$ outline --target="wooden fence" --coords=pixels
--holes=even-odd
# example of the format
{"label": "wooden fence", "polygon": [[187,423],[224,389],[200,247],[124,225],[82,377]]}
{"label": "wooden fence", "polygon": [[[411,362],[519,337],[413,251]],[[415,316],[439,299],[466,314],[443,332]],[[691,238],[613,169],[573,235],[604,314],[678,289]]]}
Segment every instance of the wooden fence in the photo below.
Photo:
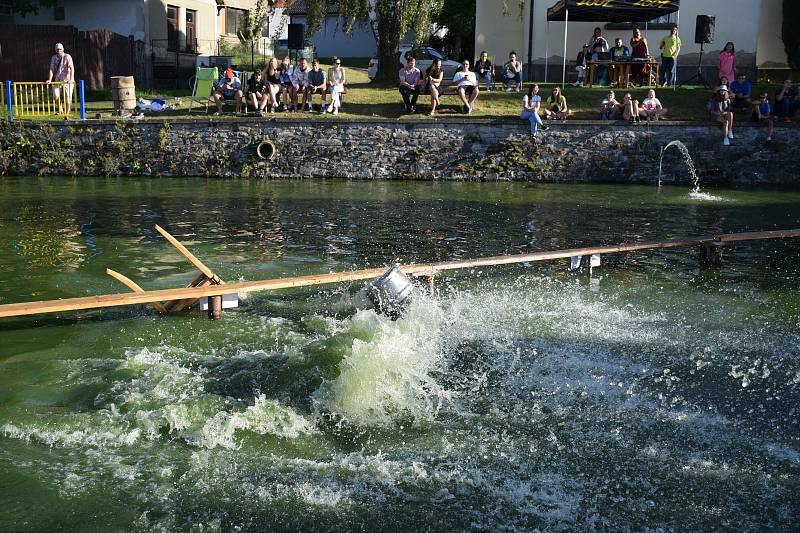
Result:
{"label": "wooden fence", "polygon": [[145,78],[144,43],[104,29],[88,31],[78,31],[74,26],[14,25],[0,25],[0,80],[25,81],[43,81],[47,79],[50,59],[54,52],[54,43],[61,42],[72,57],[76,68],[75,78],[85,80],[87,89],[101,89],[110,87],[110,77],[115,76],[133,76],[143,84]]}

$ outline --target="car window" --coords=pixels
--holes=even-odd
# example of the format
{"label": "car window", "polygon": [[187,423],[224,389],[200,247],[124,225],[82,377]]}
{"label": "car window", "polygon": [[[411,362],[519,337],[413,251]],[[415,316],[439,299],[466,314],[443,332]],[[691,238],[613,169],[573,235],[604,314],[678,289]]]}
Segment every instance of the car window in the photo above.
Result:
{"label": "car window", "polygon": [[438,50],[432,48],[428,48],[427,51],[431,59],[435,59],[437,58],[444,59],[443,55],[437,51]]}

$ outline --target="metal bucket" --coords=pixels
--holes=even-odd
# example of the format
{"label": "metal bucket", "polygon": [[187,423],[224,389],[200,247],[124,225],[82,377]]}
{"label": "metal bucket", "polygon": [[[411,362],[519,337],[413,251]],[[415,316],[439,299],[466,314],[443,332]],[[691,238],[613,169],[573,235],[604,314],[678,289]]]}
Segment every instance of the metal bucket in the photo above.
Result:
{"label": "metal bucket", "polygon": [[414,287],[413,283],[396,265],[387,271],[379,278],[370,283],[367,287],[367,293],[376,311],[396,318],[401,314],[405,306],[404,304],[413,291]]}

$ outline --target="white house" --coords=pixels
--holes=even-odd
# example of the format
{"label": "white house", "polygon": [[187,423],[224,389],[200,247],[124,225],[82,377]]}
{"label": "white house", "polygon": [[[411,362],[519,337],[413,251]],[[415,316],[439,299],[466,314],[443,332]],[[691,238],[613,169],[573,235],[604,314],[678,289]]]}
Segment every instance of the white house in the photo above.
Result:
{"label": "white house", "polygon": [[[678,80],[687,78],[696,73],[700,54],[700,45],[694,42],[696,15],[715,16],[715,43],[705,45],[702,63],[704,73],[709,80],[715,78],[718,54],[727,41],[734,41],[737,53],[737,68],[753,73],[757,69],[786,69],[787,62],[780,35],[782,16],[782,0],[680,0],[680,10],[663,19],[655,20],[647,24],[646,33],[651,55],[658,56],[658,45],[663,36],[667,35],[673,25],[678,25],[683,45],[678,63]],[[547,11],[557,0],[525,0],[523,8],[519,9],[516,2],[507,2],[510,11],[502,13],[501,2],[494,0],[476,0],[476,18],[475,47],[476,53],[486,49],[498,62],[505,58],[510,50],[515,50],[522,63],[532,68],[534,80],[545,79],[545,65],[548,65],[547,79],[551,81],[561,80],[565,22],[547,22]],[[612,43],[615,37],[622,37],[625,44],[630,40],[631,26],[623,24],[599,22],[569,22],[566,52],[567,61],[574,61],[582,45],[587,42],[596,26],[601,27],[604,36]]]}
{"label": "white house", "polygon": [[367,22],[357,22],[354,26],[352,31],[349,35],[343,31],[336,6],[329,6],[325,19],[321,25],[320,30],[313,35],[308,35],[307,27],[306,6],[304,0],[298,0],[287,8],[285,12],[290,18],[290,23],[304,25],[304,38],[313,44],[316,56],[327,57],[335,55],[343,57],[372,57],[377,51],[377,45],[371,28]]}

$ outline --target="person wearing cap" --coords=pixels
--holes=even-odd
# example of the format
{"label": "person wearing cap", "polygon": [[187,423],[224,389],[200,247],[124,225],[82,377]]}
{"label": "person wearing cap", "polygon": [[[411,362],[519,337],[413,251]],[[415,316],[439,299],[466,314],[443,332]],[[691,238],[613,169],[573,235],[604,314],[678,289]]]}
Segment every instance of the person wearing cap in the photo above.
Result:
{"label": "person wearing cap", "polygon": [[727,87],[723,85],[719,87],[718,92],[719,96],[718,99],[716,112],[717,120],[723,124],[723,139],[722,144],[726,146],[730,145],[730,140],[734,138],[733,129],[733,108],[729,92]]}
{"label": "person wearing cap", "polygon": [[217,107],[217,111],[215,115],[221,114],[225,100],[233,100],[235,105],[235,113],[240,113],[243,94],[241,89],[242,85],[240,80],[236,75],[234,71],[229,67],[224,72],[223,76],[218,82],[213,94],[213,98]]}
{"label": "person wearing cap", "polygon": [[[73,60],[70,54],[65,53],[63,44],[57,43],[55,46],[55,53],[51,58],[47,83],[56,82],[61,82],[62,84],[53,87],[53,95],[54,99],[58,105],[59,114],[64,113],[67,117],[71,112],[71,104],[74,86],[74,79],[75,69]],[[63,91],[63,105],[61,97]]]}
{"label": "person wearing cap", "polygon": [[581,51],[577,54],[576,63],[577,79],[573,86],[578,87],[583,87],[587,62],[590,58],[588,45],[584,44]]}

